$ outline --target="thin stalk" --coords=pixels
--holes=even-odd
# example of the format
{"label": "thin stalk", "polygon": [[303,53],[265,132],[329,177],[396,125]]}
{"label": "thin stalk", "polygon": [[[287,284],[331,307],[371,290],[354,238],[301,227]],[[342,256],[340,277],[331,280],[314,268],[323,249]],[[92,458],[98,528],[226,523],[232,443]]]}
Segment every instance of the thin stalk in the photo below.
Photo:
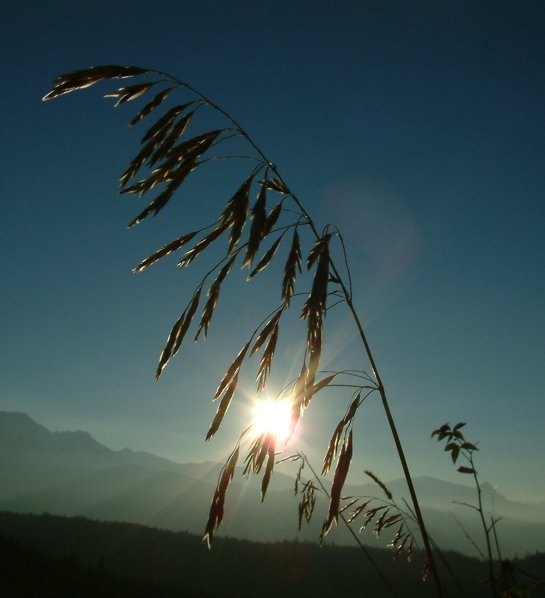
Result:
{"label": "thin stalk", "polygon": [[475,549],[479,555],[483,560],[486,559],[485,555],[471,536],[463,526],[459,519],[452,513],[451,514],[451,515],[454,519],[460,528],[462,532]]}
{"label": "thin stalk", "polygon": [[496,598],[498,594],[495,577],[492,550],[490,539],[490,531],[485,520],[482,499],[482,492],[477,473],[474,466],[472,453],[470,453],[468,458],[472,469],[477,492],[478,510],[484,532],[487,550],[489,574],[492,591],[492,595]]}
{"label": "thin stalk", "polygon": [[504,560],[503,559],[500,547],[496,528],[496,523],[500,520],[492,518],[491,519],[491,526],[490,526],[493,533],[495,542],[498,559],[500,563]]}

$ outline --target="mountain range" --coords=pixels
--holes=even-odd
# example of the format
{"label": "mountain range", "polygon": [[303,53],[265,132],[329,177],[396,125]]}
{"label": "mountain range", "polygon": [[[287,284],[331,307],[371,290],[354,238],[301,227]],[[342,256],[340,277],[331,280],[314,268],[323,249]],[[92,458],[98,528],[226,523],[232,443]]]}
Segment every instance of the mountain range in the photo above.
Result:
{"label": "mountain range", "polygon": [[[144,452],[127,449],[115,451],[103,446],[85,432],[51,432],[23,413],[0,411],[0,510],[24,513],[49,513],[57,515],[83,515],[97,520],[134,522],[169,530],[202,533],[222,463],[178,463]],[[260,479],[243,477],[241,469],[235,475],[227,495],[225,516],[220,535],[260,541],[299,540],[317,541],[327,506],[326,497],[319,497],[312,522],[297,532],[298,499],[294,494],[294,478],[275,470],[265,502],[260,502]],[[468,539],[467,534],[482,548],[478,516],[474,510],[452,501],[475,504],[475,488],[428,477],[414,479],[430,534],[441,547],[477,556],[476,549]],[[522,503],[509,500],[485,483],[482,488],[484,502],[500,520],[497,526],[503,556],[512,556],[545,549],[545,505],[541,503]],[[345,486],[344,494],[354,496],[384,496],[376,484]],[[328,535],[328,541],[340,544],[353,544],[354,540],[342,525]],[[387,484],[400,506],[406,493],[404,480],[395,480]],[[384,538],[376,539],[368,530],[359,536],[364,544],[384,545]]]}

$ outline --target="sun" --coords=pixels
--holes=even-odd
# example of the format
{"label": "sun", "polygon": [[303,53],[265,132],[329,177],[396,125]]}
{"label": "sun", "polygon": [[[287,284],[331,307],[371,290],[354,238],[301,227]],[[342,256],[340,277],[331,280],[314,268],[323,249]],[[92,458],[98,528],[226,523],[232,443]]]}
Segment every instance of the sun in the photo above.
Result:
{"label": "sun", "polygon": [[276,437],[278,441],[287,441],[290,435],[291,423],[291,406],[288,400],[280,400],[265,399],[257,401],[254,412],[254,430],[257,435],[268,434],[272,434]]}

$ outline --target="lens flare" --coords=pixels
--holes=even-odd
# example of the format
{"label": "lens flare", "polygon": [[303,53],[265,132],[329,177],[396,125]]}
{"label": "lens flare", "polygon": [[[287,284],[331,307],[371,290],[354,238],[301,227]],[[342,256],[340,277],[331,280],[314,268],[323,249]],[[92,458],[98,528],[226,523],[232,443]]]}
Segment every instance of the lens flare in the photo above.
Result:
{"label": "lens flare", "polygon": [[291,412],[291,407],[289,402],[285,400],[277,400],[265,399],[259,401],[256,405],[254,415],[254,430],[257,435],[266,434],[274,434],[279,441],[286,441],[290,434]]}

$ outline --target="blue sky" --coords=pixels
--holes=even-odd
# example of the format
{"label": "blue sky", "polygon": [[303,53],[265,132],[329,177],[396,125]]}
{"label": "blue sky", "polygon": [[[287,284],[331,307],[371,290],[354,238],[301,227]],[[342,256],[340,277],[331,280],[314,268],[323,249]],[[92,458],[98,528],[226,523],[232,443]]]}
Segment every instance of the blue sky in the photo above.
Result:
{"label": "blue sky", "polygon": [[[354,281],[354,293],[415,474],[455,479],[446,457],[430,438],[431,430],[445,422],[468,421],[468,438],[481,441],[480,475],[510,497],[545,500],[545,396],[545,308],[544,100],[545,10],[541,2],[295,2],[163,2],[155,8],[147,2],[12,2],[2,8],[0,43],[3,57],[3,174],[0,183],[3,211],[0,227],[2,260],[0,409],[25,411],[51,429],[86,429],[109,447],[145,449],[183,461],[223,459],[234,440],[252,391],[249,375],[222,432],[207,445],[202,441],[216,407],[209,401],[223,372],[256,324],[276,303],[279,284],[274,269],[250,289],[242,280],[226,289],[207,342],[187,345],[157,384],[152,376],[167,333],[193,292],[200,266],[178,272],[173,260],[135,276],[130,269],[144,256],[176,236],[214,218],[243,176],[241,167],[212,169],[196,177],[158,217],[127,232],[126,225],[142,208],[136,199],[117,196],[117,178],[136,151],[140,133],[125,128],[136,107],[112,110],[106,86],[45,103],[40,100],[57,74],[98,64],[133,64],[166,70],[196,86],[234,115],[261,145],[320,225],[335,222],[344,233]],[[356,428],[355,481],[363,468],[371,468],[387,480],[400,475],[383,415],[376,400],[361,411]],[[350,397],[324,392],[305,416],[301,445],[316,461]],[[326,323],[327,366],[366,368],[348,315],[338,307]],[[287,328],[272,381],[280,387],[291,376],[304,339],[304,328]]]}

